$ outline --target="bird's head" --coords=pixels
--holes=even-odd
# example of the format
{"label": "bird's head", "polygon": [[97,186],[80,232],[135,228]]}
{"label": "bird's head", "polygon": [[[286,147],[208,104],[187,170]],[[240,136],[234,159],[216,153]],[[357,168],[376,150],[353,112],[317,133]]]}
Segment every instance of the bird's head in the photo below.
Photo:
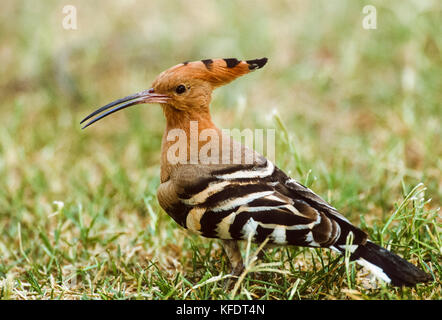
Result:
{"label": "bird's head", "polygon": [[85,128],[97,121],[115,112],[137,104],[152,103],[159,103],[165,108],[178,111],[189,111],[200,112],[209,106],[212,90],[226,84],[241,76],[264,66],[267,62],[267,58],[251,60],[239,60],[231,58],[229,59],[212,59],[190,62],[185,62],[177,65],[161,73],[154,81],[151,88],[112,102],[98,109],[82,120],[82,123],[97,115],[97,117],[91,120],[82,127]]}

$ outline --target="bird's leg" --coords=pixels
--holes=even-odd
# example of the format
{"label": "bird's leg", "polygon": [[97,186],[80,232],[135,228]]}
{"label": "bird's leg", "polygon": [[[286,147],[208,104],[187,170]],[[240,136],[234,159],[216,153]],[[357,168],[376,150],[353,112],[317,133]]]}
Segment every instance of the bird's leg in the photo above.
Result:
{"label": "bird's leg", "polygon": [[228,257],[232,267],[232,272],[231,274],[235,276],[239,276],[242,272],[244,268],[243,262],[240,250],[238,244],[238,242],[234,240],[222,240],[222,243],[225,251]]}
{"label": "bird's leg", "polygon": [[[232,270],[231,275],[237,277],[241,274],[244,269],[244,266],[240,250],[239,249],[238,242],[234,240],[222,240],[222,242],[224,250],[228,257],[232,267]],[[228,278],[225,284],[225,287],[230,287],[231,283],[233,283]]]}

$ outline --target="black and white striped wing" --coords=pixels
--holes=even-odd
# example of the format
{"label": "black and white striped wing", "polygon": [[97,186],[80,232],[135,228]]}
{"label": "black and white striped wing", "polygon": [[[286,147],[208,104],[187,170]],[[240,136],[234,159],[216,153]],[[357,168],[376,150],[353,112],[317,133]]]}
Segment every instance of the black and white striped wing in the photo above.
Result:
{"label": "black and white striped wing", "polygon": [[362,242],[366,237],[365,233],[353,226],[334,209],[310,190],[297,183],[288,177],[271,162],[265,160],[258,164],[252,165],[232,165],[220,170],[211,168],[209,175],[205,174],[205,170],[200,168],[201,176],[197,179],[188,179],[182,178],[193,174],[180,173],[179,178],[179,185],[175,185],[175,191],[177,195],[177,201],[165,209],[173,218],[185,228],[207,237],[225,239],[245,240],[251,237],[254,242],[263,242],[268,236],[271,243],[318,247],[328,247],[344,243],[349,230],[358,235],[355,240]]}

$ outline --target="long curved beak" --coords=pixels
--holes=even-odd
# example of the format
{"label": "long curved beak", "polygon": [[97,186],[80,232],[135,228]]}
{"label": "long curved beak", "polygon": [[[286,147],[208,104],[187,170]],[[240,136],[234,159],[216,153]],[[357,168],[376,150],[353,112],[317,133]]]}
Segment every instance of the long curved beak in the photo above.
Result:
{"label": "long curved beak", "polygon": [[99,120],[109,115],[118,111],[129,107],[137,104],[148,103],[167,103],[170,98],[169,96],[162,94],[158,94],[154,92],[154,89],[150,88],[152,89],[142,91],[137,93],[114,101],[98,109],[83,119],[80,123],[82,123],[100,113],[112,107],[118,106],[100,115],[83,126],[82,129],[84,129]]}

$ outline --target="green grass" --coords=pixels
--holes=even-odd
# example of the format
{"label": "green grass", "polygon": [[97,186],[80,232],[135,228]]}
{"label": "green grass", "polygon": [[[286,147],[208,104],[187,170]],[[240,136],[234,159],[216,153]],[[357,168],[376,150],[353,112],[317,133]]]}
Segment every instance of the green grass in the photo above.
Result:
{"label": "green grass", "polygon": [[[6,1],[0,12],[0,97],[0,299],[416,299],[441,299],[441,218],[442,125],[440,6],[437,2],[370,1],[378,10],[378,30],[368,31],[361,28],[363,1],[296,1],[248,2],[195,0],[190,7],[186,1],[135,2],[131,3],[77,1],[78,31],[65,31],[61,25],[63,2]],[[253,260],[258,246],[243,244],[244,257],[248,256],[248,271],[233,290],[223,290],[224,278],[231,268],[218,241],[187,234],[159,206],[155,195],[159,182],[159,153],[164,120],[159,106],[137,107],[115,115],[82,132],[79,121],[95,108],[120,97],[145,89],[159,72],[181,61],[220,57],[254,58],[269,57],[268,66],[215,92],[212,105],[214,121],[222,128],[276,128],[276,162],[282,169],[317,192],[368,233],[370,237],[433,275],[435,281],[415,288],[395,288],[372,282],[364,270],[327,250],[290,247],[269,249],[262,260]],[[274,108],[277,116],[268,116]]]}

